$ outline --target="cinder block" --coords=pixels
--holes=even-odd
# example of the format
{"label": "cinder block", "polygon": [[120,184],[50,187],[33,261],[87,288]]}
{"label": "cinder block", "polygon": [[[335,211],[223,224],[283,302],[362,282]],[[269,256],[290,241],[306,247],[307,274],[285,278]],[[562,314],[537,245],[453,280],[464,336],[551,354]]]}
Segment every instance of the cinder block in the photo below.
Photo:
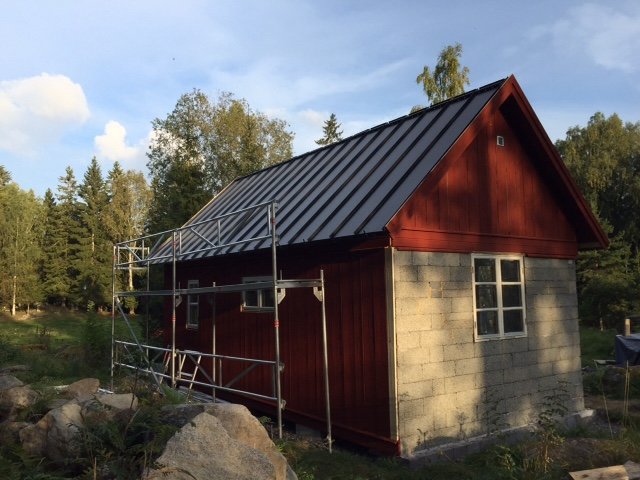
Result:
{"label": "cinder block", "polygon": [[404,368],[406,366],[410,366],[421,365],[429,363],[429,349],[425,347],[417,347],[401,351],[398,351],[398,364],[400,368]]}
{"label": "cinder block", "polygon": [[453,328],[449,330],[449,344],[465,344],[469,343],[473,341],[473,331],[470,332],[468,328]]}
{"label": "cinder block", "polygon": [[428,257],[428,265],[433,266],[445,266],[449,267],[451,266],[455,267],[460,265],[460,254],[456,253],[445,253],[431,252]]}
{"label": "cinder block", "polygon": [[420,347],[420,335],[418,335],[413,331],[402,331],[397,333],[397,348],[398,352],[405,351]]}
{"label": "cinder block", "polygon": [[474,343],[467,343],[465,344],[445,345],[444,352],[444,356],[445,360],[457,360],[469,358],[474,358]]}
{"label": "cinder block", "polygon": [[476,388],[476,376],[473,374],[469,374],[465,375],[462,375],[450,377],[445,377],[445,390],[447,394],[457,393],[459,392],[471,390]]}
{"label": "cinder block", "polygon": [[[412,333],[431,330],[431,317],[428,315],[402,313],[398,312],[396,316],[396,330],[398,334],[405,333]],[[405,312],[410,307],[402,308]]]}
{"label": "cinder block", "polygon": [[426,282],[410,281],[395,281],[395,299],[404,299],[421,298],[425,296]]}
{"label": "cinder block", "polygon": [[399,390],[404,385],[410,383],[421,381],[428,377],[425,376],[422,365],[404,366],[398,365],[397,377],[398,385]]}
{"label": "cinder block", "polygon": [[466,266],[462,267],[450,267],[449,278],[451,282],[465,283],[466,282],[471,283],[472,279],[472,270],[470,266]]}
{"label": "cinder block", "polygon": [[396,265],[394,272],[395,280],[400,282],[404,281],[411,282],[415,282],[419,280],[418,276],[419,268],[414,265]]}
{"label": "cinder block", "polygon": [[486,365],[481,359],[474,358],[470,359],[459,360],[455,361],[455,375],[463,375],[482,372],[486,371]]}
{"label": "cinder block", "polygon": [[406,383],[402,385],[401,395],[406,395],[406,398],[411,399],[423,399],[428,398],[433,396],[433,380],[421,380],[421,381],[410,383]]}
{"label": "cinder block", "polygon": [[450,280],[450,268],[445,266],[434,266],[426,265],[428,266],[419,265],[414,268],[417,268],[417,280],[421,281],[430,282],[446,282]]}
{"label": "cinder block", "polygon": [[393,262],[395,266],[400,266],[413,265],[414,263],[413,256],[413,252],[409,251],[394,250]]}
{"label": "cinder block", "polygon": [[453,313],[460,312],[464,312],[473,315],[473,301],[472,297],[466,296],[468,297],[459,297],[448,299],[451,303],[451,312]]}
{"label": "cinder block", "polygon": [[429,359],[430,363],[440,363],[444,361],[444,347],[441,343],[441,345],[432,345],[431,344],[429,353],[430,355]]}
{"label": "cinder block", "polygon": [[416,252],[412,252],[411,259],[413,265],[425,265],[423,266],[429,265],[429,259],[432,253],[428,252],[420,252],[414,251]]}
{"label": "cinder block", "polygon": [[484,388],[493,387],[498,385],[502,385],[505,383],[504,378],[504,370],[498,370],[492,371],[484,370],[486,371],[475,374],[475,388]]}
{"label": "cinder block", "polygon": [[425,413],[424,408],[424,404],[423,399],[419,398],[420,399],[401,399],[398,403],[398,412],[399,418],[404,420],[406,419],[423,417]]}

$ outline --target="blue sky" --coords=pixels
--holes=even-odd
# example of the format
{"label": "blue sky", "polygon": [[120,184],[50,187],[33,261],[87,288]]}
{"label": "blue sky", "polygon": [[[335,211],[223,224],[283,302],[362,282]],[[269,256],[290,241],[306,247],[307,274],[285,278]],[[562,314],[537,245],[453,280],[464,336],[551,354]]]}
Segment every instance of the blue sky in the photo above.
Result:
{"label": "blue sky", "polygon": [[585,124],[597,110],[609,115],[616,112],[626,121],[640,121],[640,2],[633,0],[581,2],[577,1],[434,1],[254,0],[108,1],[5,1],[0,18],[0,161],[23,188],[32,189],[41,196],[48,187],[54,191],[68,164],[80,179],[94,154],[106,172],[116,159],[126,167],[146,171],[146,152],[153,118],[167,116],[181,94],[199,88],[214,98],[224,90],[246,99],[253,108],[287,121],[295,134],[294,151],[298,154],[314,148],[325,119],[334,112],[348,135],[408,113],[411,106],[428,103],[415,79],[425,65],[433,66],[442,47],[460,41],[464,48],[462,63],[470,68],[470,90],[514,73],[553,141],[564,136],[568,127]]}

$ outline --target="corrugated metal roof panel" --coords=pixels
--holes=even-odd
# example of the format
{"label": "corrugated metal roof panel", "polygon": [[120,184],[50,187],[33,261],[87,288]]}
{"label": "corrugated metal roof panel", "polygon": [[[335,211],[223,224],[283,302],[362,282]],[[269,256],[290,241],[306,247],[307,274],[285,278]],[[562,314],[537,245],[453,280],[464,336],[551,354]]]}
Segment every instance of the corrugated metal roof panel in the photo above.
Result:
{"label": "corrugated metal roof panel", "polygon": [[[280,245],[284,245],[384,231],[386,225],[502,85],[502,80],[428,108],[365,131],[337,143],[294,158],[290,160],[236,180],[213,199],[185,225],[192,224],[263,202],[274,200],[278,202],[277,220]],[[265,213],[248,212],[224,223],[221,233],[225,242],[232,242],[264,233],[268,225]],[[211,223],[197,228],[197,233],[183,232],[183,247],[193,250],[199,250],[208,246],[206,238],[217,238],[217,224]],[[190,254],[187,258],[198,258],[266,247],[270,242],[263,240]]]}

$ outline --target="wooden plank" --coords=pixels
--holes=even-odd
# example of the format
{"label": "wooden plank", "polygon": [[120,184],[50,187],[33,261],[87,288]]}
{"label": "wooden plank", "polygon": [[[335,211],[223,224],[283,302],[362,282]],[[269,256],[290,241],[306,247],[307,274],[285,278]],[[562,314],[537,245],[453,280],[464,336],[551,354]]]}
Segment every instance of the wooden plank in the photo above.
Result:
{"label": "wooden plank", "polygon": [[575,480],[629,480],[626,468],[621,465],[614,466],[580,471],[570,473],[571,478]]}

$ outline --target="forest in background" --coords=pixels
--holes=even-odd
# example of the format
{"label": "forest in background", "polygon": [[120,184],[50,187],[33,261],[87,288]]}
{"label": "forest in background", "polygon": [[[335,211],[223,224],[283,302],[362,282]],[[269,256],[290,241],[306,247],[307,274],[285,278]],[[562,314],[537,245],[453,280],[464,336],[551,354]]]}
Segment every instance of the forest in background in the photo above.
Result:
{"label": "forest in background", "polygon": [[[148,151],[147,176],[137,171],[125,170],[116,162],[108,172],[103,173],[95,156],[80,181],[69,166],[60,178],[54,192],[49,188],[42,199],[13,182],[9,171],[0,165],[0,306],[12,314],[51,304],[81,310],[103,310],[111,307],[112,247],[116,242],[180,226],[228,183],[235,178],[288,159],[292,156],[292,134],[287,123],[252,110],[246,101],[224,92],[213,100],[198,89],[181,96],[172,112],[166,118],[152,120],[155,138]],[[614,114],[609,117],[597,112],[585,126],[569,128],[565,139],[556,142],[556,146],[589,204],[608,234],[612,245],[607,250],[581,252],[577,264],[580,317],[586,324],[612,327],[629,314],[640,312],[640,123],[625,122]]]}

